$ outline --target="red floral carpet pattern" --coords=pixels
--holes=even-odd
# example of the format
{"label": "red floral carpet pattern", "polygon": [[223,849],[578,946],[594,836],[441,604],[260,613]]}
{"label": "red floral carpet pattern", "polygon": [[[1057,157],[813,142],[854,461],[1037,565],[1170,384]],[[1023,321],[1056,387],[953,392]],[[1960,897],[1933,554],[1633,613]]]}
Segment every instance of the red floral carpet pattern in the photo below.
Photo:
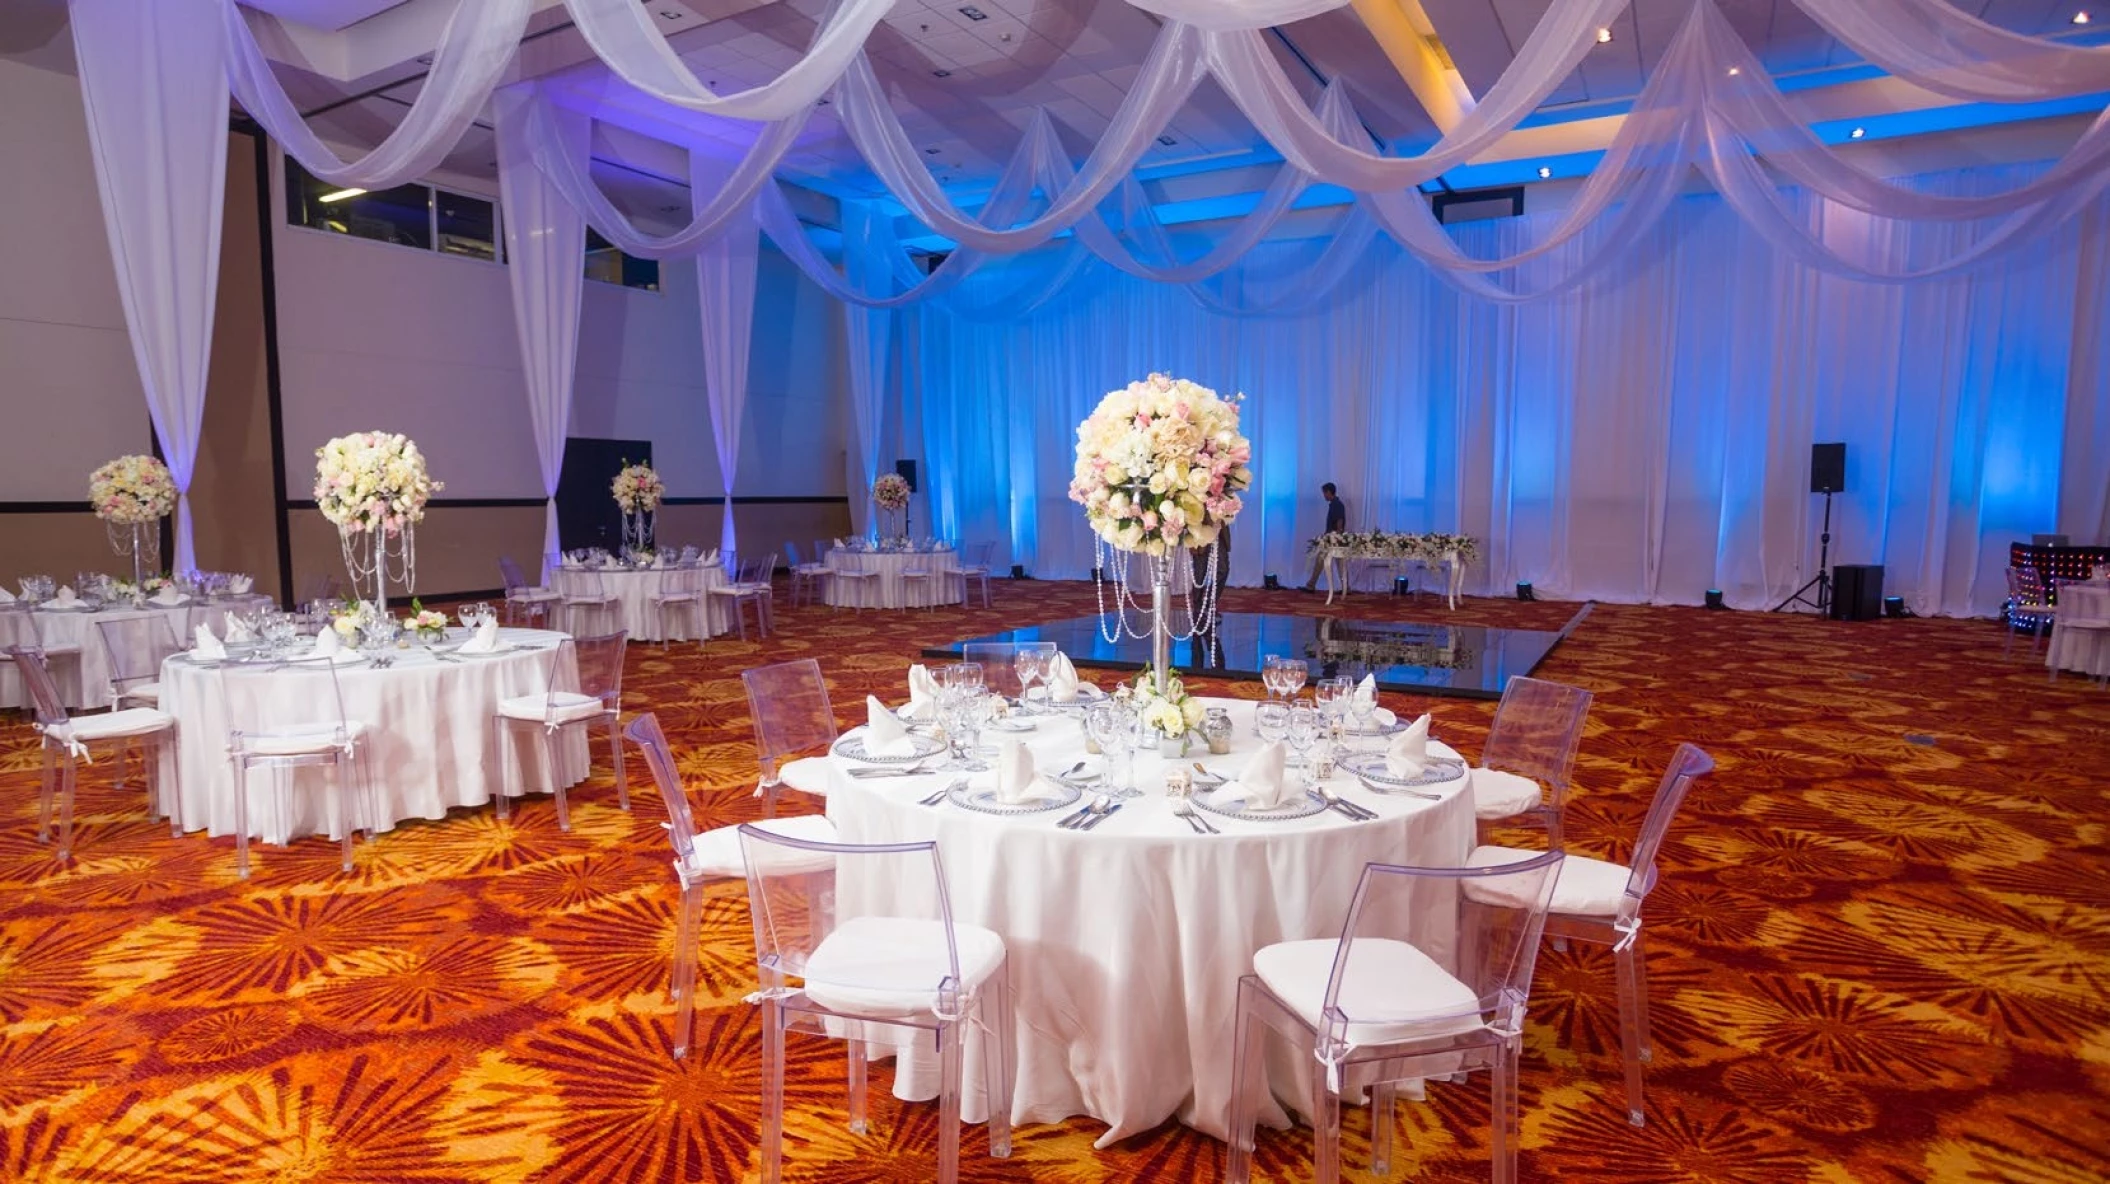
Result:
{"label": "red floral carpet pattern", "polygon": [[[1521,1084],[1524,1178],[1637,1181],[2105,1181],[2110,1172],[2110,694],[2001,654],[1998,628],[1986,622],[1829,623],[1800,617],[1600,606],[1539,670],[1596,691],[1570,824],[1576,850],[1619,857],[1676,742],[1695,740],[1720,761],[1675,825],[1648,910],[1655,1044],[1645,1129],[1625,1122],[1610,956],[1582,946],[1541,957]],[[258,849],[254,879],[235,879],[231,840],[171,839],[101,765],[84,780],[76,860],[62,867],[34,839],[36,747],[18,717],[0,739],[0,1179],[95,1184],[196,1181],[722,1181],[755,1176],[759,1038],[750,1006],[751,941],[742,886],[713,888],[704,925],[696,1048],[672,1060],[669,978],[676,895],[644,763],[630,760],[635,812],[618,812],[605,764],[572,795],[573,832],[561,833],[544,798],[499,823],[488,809],[404,825],[364,848],[348,877],[327,840]],[[999,609],[883,614],[783,608],[775,639],[632,652],[627,705],[660,713],[705,826],[754,817],[752,748],[739,670],[786,657],[819,657],[847,719],[866,691],[897,694],[917,646],[1091,609],[1088,586],[1003,583]],[[801,1181],[921,1181],[934,1171],[935,1106],[895,1104],[876,1068],[873,1134],[846,1131],[839,1048],[793,1038],[788,1168]],[[1021,1129],[1009,1161],[990,1160],[980,1131],[966,1134],[965,1173],[972,1180],[1217,1180],[1224,1148],[1173,1123],[1099,1153],[1093,1121]],[[1487,1083],[1481,1076],[1399,1109],[1400,1179],[1485,1179]],[[1387,696],[1394,709],[1434,711],[1439,735],[1473,754],[1483,740],[1493,704]],[[1576,606],[1473,600],[1456,620],[1555,628]],[[1309,1178],[1308,1131],[1267,1134],[1259,1165],[1273,1181]],[[1362,597],[1347,615],[1445,620],[1440,604]],[[1249,591],[1228,597],[1237,611],[1323,612],[1316,598]],[[1367,1163],[1368,1113],[1347,1115],[1351,1175]]]}

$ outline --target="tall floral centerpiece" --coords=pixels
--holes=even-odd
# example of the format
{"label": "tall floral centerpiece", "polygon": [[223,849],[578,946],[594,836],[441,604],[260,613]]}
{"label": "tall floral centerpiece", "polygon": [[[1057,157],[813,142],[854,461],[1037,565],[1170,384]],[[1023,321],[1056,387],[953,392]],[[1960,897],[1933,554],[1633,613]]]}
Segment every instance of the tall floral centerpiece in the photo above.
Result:
{"label": "tall floral centerpiece", "polygon": [[[1172,635],[1169,600],[1170,564],[1180,549],[1208,549],[1209,557],[1199,612],[1189,591],[1187,637],[1210,627],[1217,611],[1219,535],[1243,508],[1239,494],[1250,485],[1251,443],[1239,430],[1241,395],[1226,399],[1191,381],[1156,374],[1107,395],[1079,428],[1070,499],[1083,506],[1095,536],[1095,561],[1102,631],[1110,642],[1126,635],[1152,639],[1152,683],[1159,698],[1169,696],[1169,654]],[[1129,586],[1131,561],[1144,555],[1153,594],[1148,635],[1127,621],[1133,602]],[[1106,607],[1106,585],[1111,574],[1115,606],[1110,622]]]}
{"label": "tall floral centerpiece", "polygon": [[171,475],[162,461],[150,455],[124,455],[93,470],[89,480],[90,501],[96,516],[104,521],[114,552],[131,557],[133,588],[143,587],[145,569],[159,569],[159,520],[173,511],[179,497]]}
{"label": "tall floral centerpiece", "polygon": [[323,515],[338,528],[344,561],[356,596],[372,604],[376,612],[385,611],[387,584],[392,577],[408,591],[415,587],[415,525],[420,522],[432,494],[444,486],[429,477],[424,457],[413,441],[398,433],[362,432],[334,438],[317,450],[318,463],[314,497]]}
{"label": "tall floral centerpiece", "polygon": [[886,473],[877,478],[872,489],[872,500],[885,516],[885,521],[880,533],[882,538],[888,539],[901,537],[903,533],[899,517],[909,504],[911,491],[906,479],[897,473]]}
{"label": "tall floral centerpiece", "polygon": [[637,553],[652,549],[654,521],[657,509],[665,495],[665,486],[658,474],[647,464],[630,464],[626,464],[614,479],[611,487],[613,496],[623,516],[623,539],[625,547]]}

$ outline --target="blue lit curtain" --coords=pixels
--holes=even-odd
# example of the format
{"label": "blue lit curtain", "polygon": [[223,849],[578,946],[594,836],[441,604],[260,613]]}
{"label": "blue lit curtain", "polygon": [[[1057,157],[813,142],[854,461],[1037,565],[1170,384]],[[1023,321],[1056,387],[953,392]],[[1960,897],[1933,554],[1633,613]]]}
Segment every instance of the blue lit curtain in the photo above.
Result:
{"label": "blue lit curtain", "polygon": [[[1849,444],[1849,490],[1834,502],[1832,561],[1885,563],[1887,586],[1923,613],[1986,614],[2000,602],[2007,543],[2049,529],[2092,540],[2110,533],[2104,478],[2110,442],[2110,217],[2099,204],[2061,236],[1958,278],[1892,287],[1821,275],[1781,255],[1714,196],[1681,198],[1615,274],[1573,295],[1517,307],[1475,301],[1388,245],[1371,250],[1333,298],[1302,316],[1228,319],[1202,310],[1180,290],[1109,274],[1017,324],[974,323],[931,307],[902,312],[904,439],[920,437],[937,521],[965,539],[1010,539],[1014,559],[1045,578],[1086,575],[1092,549],[1078,513],[1063,497],[1076,424],[1103,393],[1155,369],[1247,395],[1246,424],[1256,444],[1256,485],[1234,543],[1234,583],[1306,571],[1304,544],[1323,522],[1316,486],[1332,479],[1350,501],[1352,528],[1464,530],[1487,548],[1471,584],[1493,591],[1527,579],[1550,594],[1625,602],[1695,603],[1716,586],[1739,608],[1770,606],[1816,571],[1821,498],[1808,494],[1809,444],[1836,439]],[[1826,239],[1906,267],[1968,247],[1983,224],[1894,224],[1797,196],[1797,210]],[[1916,179],[1916,187],[1938,196],[2000,192],[2039,173],[2039,166],[1970,170]],[[1476,255],[1532,243],[1553,214],[1456,228]],[[1310,259],[1308,242],[1264,246],[1285,260]],[[1557,252],[1531,264],[1553,274],[1573,261]],[[965,286],[1005,284],[1001,266]]]}

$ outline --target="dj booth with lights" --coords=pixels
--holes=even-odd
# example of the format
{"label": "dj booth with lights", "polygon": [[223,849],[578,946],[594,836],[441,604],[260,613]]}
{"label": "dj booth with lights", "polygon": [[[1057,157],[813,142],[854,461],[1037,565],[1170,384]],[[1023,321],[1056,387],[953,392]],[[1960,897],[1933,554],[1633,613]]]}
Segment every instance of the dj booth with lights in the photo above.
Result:
{"label": "dj booth with lights", "polygon": [[[2010,567],[2035,569],[2056,604],[2056,581],[2088,579],[2092,569],[2110,566],[2110,546],[2084,546],[2044,545],[2016,542],[2010,547]],[[2034,618],[2028,614],[2020,614],[2010,611],[2010,618],[2017,624],[2034,627]]]}

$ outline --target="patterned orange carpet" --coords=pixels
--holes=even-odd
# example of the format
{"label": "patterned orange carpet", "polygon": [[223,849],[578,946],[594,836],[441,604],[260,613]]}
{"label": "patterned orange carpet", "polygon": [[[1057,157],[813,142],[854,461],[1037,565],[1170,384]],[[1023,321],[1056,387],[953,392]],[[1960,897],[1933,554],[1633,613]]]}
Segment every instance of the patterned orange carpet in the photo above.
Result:
{"label": "patterned orange carpet", "polygon": [[[2110,694],[2001,653],[1994,624],[1938,620],[1843,624],[1768,615],[1601,606],[1538,672],[1597,692],[1570,820],[1575,850],[1619,856],[1676,741],[1695,740],[1719,759],[1675,826],[1648,914],[1657,1051],[1645,1130],[1623,1119],[1610,957],[1591,948],[1541,957],[1521,1086],[1524,1178],[1642,1181],[2102,1181],[2110,1168]],[[676,897],[644,763],[631,757],[635,813],[619,813],[605,766],[573,793],[570,835],[540,798],[500,825],[488,809],[398,827],[341,876],[331,842],[257,848],[258,874],[236,881],[231,840],[172,839],[100,765],[84,786],[76,863],[61,868],[34,842],[35,746],[17,718],[0,755],[0,1179],[79,1182],[278,1181],[719,1181],[753,1177],[759,1044],[748,992],[752,949],[742,886],[714,888],[704,934],[698,1048],[673,1062],[668,982]],[[705,826],[750,818],[753,757],[738,671],[773,659],[817,655],[846,709],[869,690],[895,694],[919,645],[1090,610],[1090,586],[1002,583],[998,609],[862,615],[783,609],[776,639],[632,653],[627,705],[661,713]],[[895,1104],[874,1072],[875,1133],[853,1138],[844,1127],[838,1049],[794,1038],[789,1169],[801,1181],[916,1181],[931,1178],[935,1106]],[[973,1180],[1216,1180],[1223,1146],[1172,1124],[1100,1154],[1093,1121],[1021,1129],[1011,1160],[990,1161],[980,1131],[968,1132],[964,1174]],[[1481,1076],[1400,1109],[1401,1179],[1485,1179],[1486,1082]],[[1477,753],[1493,704],[1387,696],[1394,709],[1434,711],[1440,737]],[[1456,619],[1552,629],[1576,606],[1472,600]],[[1309,1178],[1308,1130],[1266,1137],[1260,1163],[1270,1180]],[[1228,597],[1235,611],[1321,612],[1317,598],[1247,591]],[[1350,615],[1442,620],[1439,604],[1363,597]],[[1351,1176],[1366,1179],[1367,1114],[1347,1115]]]}

